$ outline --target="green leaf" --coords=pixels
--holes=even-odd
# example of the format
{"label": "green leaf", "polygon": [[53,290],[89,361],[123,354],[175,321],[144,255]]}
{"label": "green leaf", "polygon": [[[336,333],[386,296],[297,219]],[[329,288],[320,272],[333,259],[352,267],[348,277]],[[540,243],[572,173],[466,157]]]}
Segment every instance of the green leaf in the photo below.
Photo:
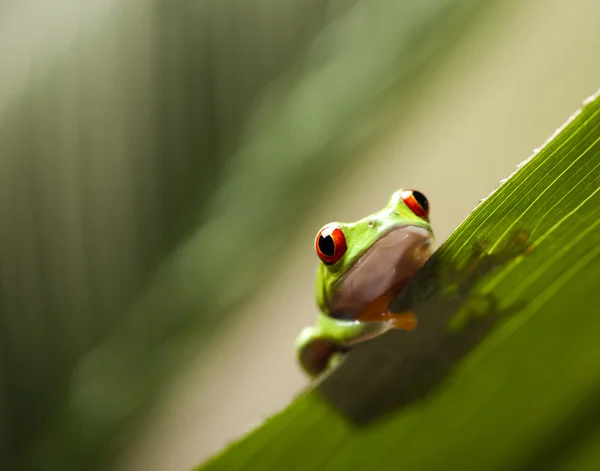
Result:
{"label": "green leaf", "polygon": [[298,470],[399,469],[418,470],[449,469],[600,469],[600,414],[600,367],[600,317],[598,307],[600,296],[600,100],[596,94],[570,120],[465,220],[419,273],[393,306],[414,310],[421,321],[415,333],[391,332],[355,348],[344,363],[320,384],[299,396],[291,405],[199,469],[213,470],[256,469]]}

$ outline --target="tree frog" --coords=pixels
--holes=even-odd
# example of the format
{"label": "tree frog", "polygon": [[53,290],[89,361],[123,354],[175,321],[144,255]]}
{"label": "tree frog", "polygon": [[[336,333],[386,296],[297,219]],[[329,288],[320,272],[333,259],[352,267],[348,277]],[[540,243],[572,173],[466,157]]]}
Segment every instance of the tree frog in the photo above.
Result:
{"label": "tree frog", "polygon": [[411,312],[399,313],[390,312],[388,308],[391,302],[426,261],[432,253],[433,234],[429,221],[429,202],[423,194],[414,190],[400,189],[394,193],[386,206],[381,210],[353,223],[332,222],[320,229],[315,238],[315,250],[320,260],[316,280],[316,300],[320,311],[315,325],[302,330],[296,341],[297,356],[302,367],[311,376],[317,376],[328,370],[343,357],[351,346],[380,335],[390,329],[413,330],[417,324],[416,317]]}

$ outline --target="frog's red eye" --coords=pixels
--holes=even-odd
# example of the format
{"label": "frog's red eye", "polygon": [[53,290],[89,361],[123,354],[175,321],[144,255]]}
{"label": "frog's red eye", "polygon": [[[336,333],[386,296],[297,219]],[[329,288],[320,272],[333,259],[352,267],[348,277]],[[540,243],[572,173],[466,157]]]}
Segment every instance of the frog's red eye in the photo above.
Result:
{"label": "frog's red eye", "polygon": [[347,249],[346,240],[343,231],[335,225],[326,225],[318,233],[315,240],[315,249],[320,259],[326,264],[330,265],[335,263],[343,256]]}
{"label": "frog's red eye", "polygon": [[426,197],[421,193],[417,191],[413,190],[405,190],[401,192],[401,196],[405,204],[412,210],[415,215],[422,218],[427,219],[429,215],[429,203]]}

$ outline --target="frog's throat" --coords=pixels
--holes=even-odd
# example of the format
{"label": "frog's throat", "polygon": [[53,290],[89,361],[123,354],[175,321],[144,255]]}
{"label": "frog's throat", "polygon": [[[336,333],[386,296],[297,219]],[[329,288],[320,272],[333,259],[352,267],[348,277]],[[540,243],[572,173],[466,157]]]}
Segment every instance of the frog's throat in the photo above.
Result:
{"label": "frog's throat", "polygon": [[409,281],[430,256],[432,245],[432,232],[428,229],[412,226],[399,226],[388,231],[361,256],[336,283],[331,291],[335,292],[335,296],[327,296],[327,292],[322,293],[330,316],[338,318],[357,319],[366,309],[373,309],[389,299],[388,306],[390,301],[399,294]]}
{"label": "frog's throat", "polygon": [[411,279],[407,279],[397,284],[369,303],[361,311],[333,311],[330,313],[330,317],[349,320],[355,319],[364,322],[378,322],[382,315],[388,313],[390,304],[404,288]]}

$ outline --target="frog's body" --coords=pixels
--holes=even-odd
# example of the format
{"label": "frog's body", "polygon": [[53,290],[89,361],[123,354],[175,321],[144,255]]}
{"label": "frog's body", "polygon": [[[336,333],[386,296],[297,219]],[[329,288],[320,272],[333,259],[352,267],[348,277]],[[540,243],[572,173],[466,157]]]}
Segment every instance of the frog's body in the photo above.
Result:
{"label": "frog's body", "polygon": [[430,256],[433,236],[428,219],[428,202],[421,193],[410,190],[397,190],[383,209],[354,223],[330,223],[320,230],[315,241],[315,248],[321,260],[316,278],[316,300],[320,311],[315,326],[304,328],[296,342],[300,363],[309,375],[319,375],[352,345],[374,337],[392,328],[410,330],[416,327],[416,317],[411,313],[393,313],[388,311],[389,304]]}

